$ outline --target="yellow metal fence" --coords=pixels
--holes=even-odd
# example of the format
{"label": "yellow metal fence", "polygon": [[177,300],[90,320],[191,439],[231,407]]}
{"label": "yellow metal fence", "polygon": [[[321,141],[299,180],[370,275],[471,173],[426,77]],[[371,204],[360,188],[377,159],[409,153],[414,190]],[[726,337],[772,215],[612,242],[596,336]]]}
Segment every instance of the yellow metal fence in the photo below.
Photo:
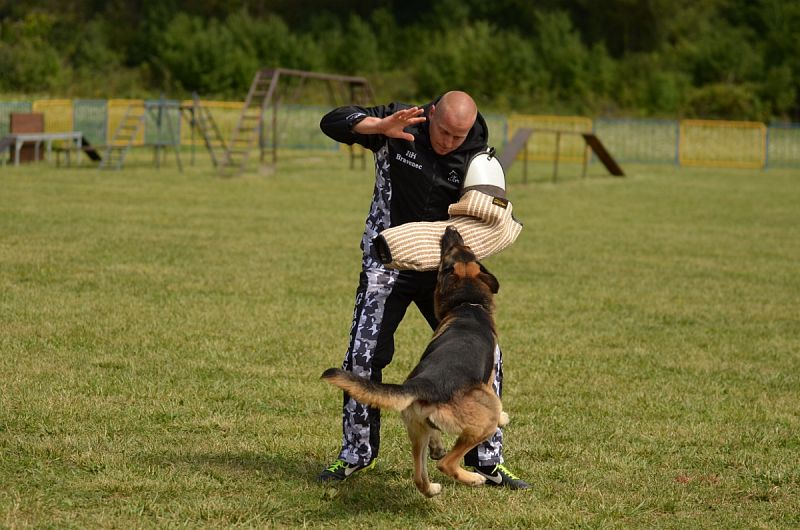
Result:
{"label": "yellow metal fence", "polygon": [[[579,134],[563,134],[557,143],[555,131],[573,133],[594,132],[619,161],[660,162],[691,166],[762,168],[768,165],[800,166],[800,124],[765,125],[759,122],[708,120],[625,120],[602,118],[594,120],[586,117],[512,114],[508,116],[490,115],[493,139],[503,136],[503,143],[508,142],[519,128],[533,128],[536,132],[531,136],[527,146],[528,159],[546,161],[553,160],[557,150],[560,161],[582,162],[587,148]],[[135,99],[88,100],[53,99],[28,102],[0,102],[0,136],[7,131],[9,113],[30,111],[44,114],[45,132],[62,132],[79,130],[96,145],[110,145],[124,114],[131,112],[144,112],[145,101]],[[335,144],[319,132],[318,121],[325,108],[295,105],[280,111],[278,144],[287,147],[335,149]],[[200,101],[201,105],[210,111],[223,137],[229,140],[236,125],[244,102],[214,101]],[[181,145],[203,145],[203,140],[180,115],[179,111],[173,109],[172,126],[177,128]],[[152,119],[147,119],[143,128],[136,136],[135,145],[151,144],[156,125]],[[193,101],[182,101],[181,106],[190,107]]]}
{"label": "yellow metal fence", "polygon": [[55,100],[38,100],[33,102],[32,107],[33,112],[44,114],[44,124],[45,132],[68,132],[74,130],[73,119],[73,104],[72,100],[66,99],[59,99]]}
{"label": "yellow metal fence", "polygon": [[[513,115],[508,119],[507,142],[519,128],[534,128],[527,146],[527,157],[533,160],[552,160],[557,156],[562,161],[582,162],[586,146],[578,134],[564,135],[557,146],[554,131],[577,133],[593,132],[605,141],[612,154],[622,153],[619,159],[626,161],[628,152],[637,151],[636,161],[649,161],[657,156],[663,161],[689,166],[748,168],[765,168],[768,163],[793,165],[800,163],[800,127],[783,126],[771,128],[760,122],[714,120],[598,120],[596,124],[590,118],[528,115]],[[774,128],[773,155],[770,160],[769,130]],[[526,156],[522,151],[517,158]],[[645,144],[645,152],[640,148]]]}
{"label": "yellow metal fence", "polygon": [[697,120],[682,120],[680,124],[679,147],[679,164],[690,166],[699,166],[757,168],[765,167],[767,156],[767,128],[763,123],[751,122]]}
{"label": "yellow metal fence", "polygon": [[509,141],[518,129],[531,128],[535,130],[528,141],[527,152],[520,152],[517,159],[521,159],[526,156],[532,160],[548,161],[554,159],[557,149],[560,161],[582,162],[586,147],[584,142],[580,136],[572,134],[565,135],[559,138],[555,132],[568,132],[573,133],[592,132],[592,120],[586,117],[574,116],[560,116],[512,114],[508,120],[507,134]]}

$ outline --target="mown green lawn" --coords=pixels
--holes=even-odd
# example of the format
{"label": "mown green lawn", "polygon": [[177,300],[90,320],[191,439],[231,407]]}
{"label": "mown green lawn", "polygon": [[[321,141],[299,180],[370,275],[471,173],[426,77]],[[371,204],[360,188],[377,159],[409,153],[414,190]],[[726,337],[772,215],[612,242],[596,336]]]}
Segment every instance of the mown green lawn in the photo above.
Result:
{"label": "mown green lawn", "polygon": [[[179,173],[170,162],[158,171],[143,162],[119,172],[45,166],[0,169],[0,527],[115,528],[148,527],[535,528],[789,528],[800,527],[800,170],[751,171],[632,166],[626,179],[605,178],[596,166],[584,181],[563,170],[559,184],[549,184],[550,165],[532,168],[543,177],[521,186],[517,167],[509,176],[511,200],[525,227],[516,244],[485,262],[501,281],[497,320],[505,356],[506,459],[511,468],[534,486],[526,492],[464,487],[443,478],[444,493],[428,501],[412,486],[409,445],[397,414],[385,413],[382,450],[377,469],[334,488],[317,485],[314,477],[335,457],[340,441],[340,395],[317,378],[325,368],[340,365],[345,350],[359,268],[359,241],[373,187],[370,169],[350,171],[344,155],[293,153],[283,157],[276,171],[220,180],[204,164]],[[412,309],[398,332],[396,361],[383,373],[386,381],[399,381],[415,363],[431,333]]]}

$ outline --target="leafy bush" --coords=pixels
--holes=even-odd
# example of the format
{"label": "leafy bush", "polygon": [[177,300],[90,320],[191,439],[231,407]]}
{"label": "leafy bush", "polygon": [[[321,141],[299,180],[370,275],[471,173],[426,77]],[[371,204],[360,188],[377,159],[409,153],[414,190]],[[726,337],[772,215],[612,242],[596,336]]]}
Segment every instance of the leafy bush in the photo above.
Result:
{"label": "leafy bush", "polygon": [[0,90],[34,93],[46,92],[57,85],[63,74],[59,52],[46,40],[55,20],[51,16],[33,13],[18,22],[7,22],[2,25],[0,44]]}
{"label": "leafy bush", "polygon": [[687,94],[691,87],[691,80],[687,74],[668,65],[668,60],[659,54],[651,53],[631,54],[618,63],[618,74],[615,79],[617,87],[618,101],[623,108],[644,109],[640,114],[661,117],[679,114],[684,105]]}
{"label": "leafy bush", "polygon": [[462,28],[451,29],[435,34],[428,46],[423,46],[416,67],[415,79],[420,92],[427,97],[432,97],[452,89],[462,89],[471,92],[475,98],[483,102],[495,102],[506,107],[514,107],[528,104],[534,100],[546,83],[545,70],[538,62],[536,54],[531,43],[512,32],[503,33],[485,21],[480,21]]}
{"label": "leafy bush", "polygon": [[687,114],[691,117],[730,119],[739,120],[758,119],[762,117],[762,110],[760,102],[755,95],[754,91],[744,86],[721,83],[706,85],[692,90],[686,108]]}
{"label": "leafy bush", "polygon": [[158,56],[154,62],[162,68],[162,74],[168,83],[187,91],[195,90],[204,94],[241,94],[249,85],[254,72],[260,65],[250,43],[243,43],[228,26],[215,19],[205,21],[201,18],[182,14],[178,14],[161,37]]}
{"label": "leafy bush", "polygon": [[45,43],[28,40],[24,40],[13,46],[5,43],[0,43],[0,70],[3,74],[0,78],[0,86],[3,90],[33,93],[40,93],[45,92],[55,86],[57,80],[61,74],[61,67],[59,55],[54,49]]}
{"label": "leafy bush", "polygon": [[[680,114],[753,119],[800,119],[800,3],[777,0],[652,1],[610,0],[606,3],[551,0],[544,2],[445,0],[407,4],[376,2],[374,7],[347,1],[334,11],[326,1],[281,2],[266,3],[182,0],[131,2],[70,1],[68,11],[60,0],[13,2],[0,10],[0,90],[63,95],[89,90],[94,97],[137,96],[163,91],[180,98],[195,90],[209,97],[242,98],[257,68],[278,67],[367,76],[376,88],[378,98],[421,102],[448,89],[460,88],[473,92],[482,105],[502,111],[673,116]],[[328,99],[321,88],[312,94],[315,101]]]}
{"label": "leafy bush", "polygon": [[259,67],[283,67],[307,70],[316,70],[324,68],[323,56],[320,50],[320,46],[308,35],[300,33],[293,33],[282,19],[274,15],[270,15],[260,19],[252,17],[243,10],[232,15],[226,19],[225,26],[231,33],[237,48],[250,54]]}

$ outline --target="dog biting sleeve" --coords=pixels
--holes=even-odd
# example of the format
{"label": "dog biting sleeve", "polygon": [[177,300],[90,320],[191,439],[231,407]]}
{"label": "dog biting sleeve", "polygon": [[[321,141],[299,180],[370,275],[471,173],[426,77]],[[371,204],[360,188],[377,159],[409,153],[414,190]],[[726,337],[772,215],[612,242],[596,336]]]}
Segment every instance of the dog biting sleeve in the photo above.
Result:
{"label": "dog biting sleeve", "polygon": [[447,226],[454,226],[479,260],[500,252],[516,240],[522,228],[522,224],[512,216],[513,206],[507,199],[496,197],[478,190],[468,190],[459,201],[451,205],[448,210],[451,219],[445,221],[408,223],[382,231],[374,242],[381,261],[389,268],[423,271],[434,270],[438,267],[441,253],[440,246],[441,238]]}

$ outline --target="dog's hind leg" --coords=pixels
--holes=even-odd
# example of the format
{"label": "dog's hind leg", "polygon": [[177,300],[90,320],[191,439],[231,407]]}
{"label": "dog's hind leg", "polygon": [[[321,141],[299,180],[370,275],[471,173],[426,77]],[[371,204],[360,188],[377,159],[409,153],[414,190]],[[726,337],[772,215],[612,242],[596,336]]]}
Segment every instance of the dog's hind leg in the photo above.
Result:
{"label": "dog's hind leg", "polygon": [[465,484],[475,486],[485,483],[485,477],[477,473],[469,472],[463,469],[460,463],[465,454],[478,444],[490,438],[495,431],[502,418],[502,405],[499,399],[493,392],[489,385],[472,390],[466,395],[455,406],[439,409],[441,417],[436,419],[443,425],[461,426],[461,431],[453,448],[438,462],[438,468],[444,473]]}
{"label": "dog's hind leg", "polygon": [[478,486],[485,483],[485,477],[477,473],[465,471],[461,466],[460,462],[467,452],[490,436],[494,431],[494,427],[489,433],[483,432],[478,433],[464,431],[458,438],[454,446],[437,464],[438,469],[455,480],[470,486]]}
{"label": "dog's hind leg", "polygon": [[432,430],[429,426],[417,420],[410,414],[405,414],[405,410],[403,416],[412,447],[412,453],[414,464],[414,482],[416,486],[422,494],[428,497],[432,497],[440,493],[442,488],[440,484],[430,482],[427,471],[427,457],[428,445]]}

